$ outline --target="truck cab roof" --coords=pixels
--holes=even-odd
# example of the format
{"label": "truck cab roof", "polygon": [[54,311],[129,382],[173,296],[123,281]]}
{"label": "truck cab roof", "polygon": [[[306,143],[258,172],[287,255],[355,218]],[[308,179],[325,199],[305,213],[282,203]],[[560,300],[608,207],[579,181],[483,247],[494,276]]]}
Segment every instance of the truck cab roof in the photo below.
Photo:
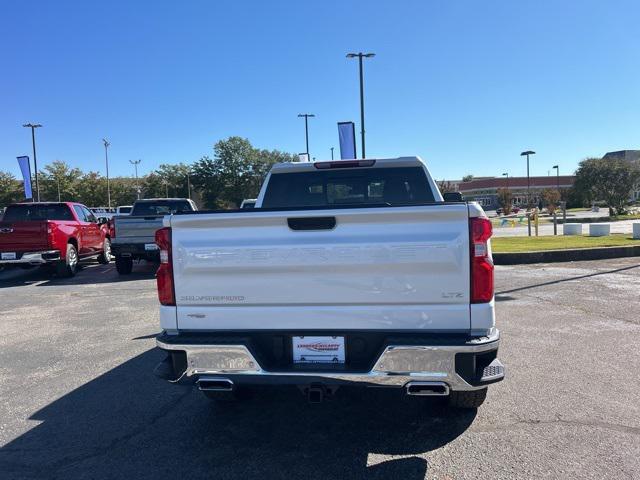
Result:
{"label": "truck cab roof", "polygon": [[426,167],[425,163],[419,156],[405,156],[407,157],[385,158],[375,158],[344,160],[335,160],[307,162],[286,162],[274,164],[271,169],[271,173],[297,172],[312,171],[319,169],[342,168],[357,168],[361,167],[374,168],[405,167],[413,167],[417,166]]}

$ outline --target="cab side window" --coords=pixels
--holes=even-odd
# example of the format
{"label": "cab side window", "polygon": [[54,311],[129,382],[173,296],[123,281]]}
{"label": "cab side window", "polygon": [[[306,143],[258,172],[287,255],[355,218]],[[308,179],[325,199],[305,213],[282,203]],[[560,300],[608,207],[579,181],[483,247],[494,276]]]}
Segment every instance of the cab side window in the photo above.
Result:
{"label": "cab side window", "polygon": [[85,218],[86,220],[85,221],[93,223],[97,223],[97,222],[96,218],[92,212],[85,207],[81,207],[84,213]]}
{"label": "cab side window", "polygon": [[73,207],[75,211],[79,221],[83,222],[87,222],[89,221],[86,217],[86,215],[81,206],[77,205],[74,205]]}

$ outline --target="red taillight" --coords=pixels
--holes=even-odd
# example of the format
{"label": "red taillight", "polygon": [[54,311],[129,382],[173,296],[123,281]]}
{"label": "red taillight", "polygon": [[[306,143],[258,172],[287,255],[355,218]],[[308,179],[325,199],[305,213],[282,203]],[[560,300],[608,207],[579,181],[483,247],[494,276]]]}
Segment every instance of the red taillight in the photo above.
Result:
{"label": "red taillight", "polygon": [[488,241],[492,234],[492,226],[490,220],[486,218],[479,217],[470,219],[471,265],[471,303],[486,303],[492,300],[494,293],[494,267],[492,259],[489,254]]}
{"label": "red taillight", "polygon": [[50,223],[52,222],[47,221],[46,223],[47,243],[49,247],[53,247],[55,243],[54,238],[54,232],[55,224]]}
{"label": "red taillight", "polygon": [[172,259],[171,236],[171,227],[165,227],[156,231],[155,236],[155,241],[160,250],[160,265],[156,273],[159,302],[163,305],[171,306],[175,305],[175,297],[173,279]]}

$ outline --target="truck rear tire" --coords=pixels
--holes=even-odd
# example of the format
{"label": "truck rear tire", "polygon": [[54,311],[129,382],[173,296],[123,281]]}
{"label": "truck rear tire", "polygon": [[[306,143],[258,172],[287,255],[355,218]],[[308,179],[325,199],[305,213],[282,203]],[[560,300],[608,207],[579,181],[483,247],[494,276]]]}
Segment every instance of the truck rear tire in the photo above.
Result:
{"label": "truck rear tire", "polygon": [[126,275],[131,274],[133,266],[133,262],[132,258],[128,257],[123,257],[117,256],[115,261],[118,274],[122,275]]}
{"label": "truck rear tire", "polygon": [[449,396],[449,406],[454,408],[471,409],[480,407],[485,401],[487,393],[487,387],[480,390],[470,391],[452,391]]}
{"label": "truck rear tire", "polygon": [[78,256],[77,251],[74,245],[70,243],[66,245],[67,247],[65,258],[64,260],[60,260],[56,265],[56,276],[63,278],[68,278],[72,277],[76,274],[78,266]]}
{"label": "truck rear tire", "polygon": [[111,251],[111,247],[110,240],[106,237],[103,243],[103,249],[102,253],[98,256],[97,261],[101,264],[109,264],[112,258]]}

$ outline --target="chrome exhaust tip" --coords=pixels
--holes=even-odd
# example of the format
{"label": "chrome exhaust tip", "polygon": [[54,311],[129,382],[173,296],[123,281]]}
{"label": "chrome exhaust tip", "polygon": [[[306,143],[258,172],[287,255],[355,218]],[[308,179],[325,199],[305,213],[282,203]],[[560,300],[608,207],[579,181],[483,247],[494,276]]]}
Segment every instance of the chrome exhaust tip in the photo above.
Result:
{"label": "chrome exhaust tip", "polygon": [[226,378],[206,377],[200,377],[196,382],[200,391],[213,391],[228,392],[232,391],[234,387],[234,383],[230,380]]}
{"label": "chrome exhaust tip", "polygon": [[445,396],[449,395],[449,386],[443,382],[426,382],[414,381],[406,384],[406,391],[407,395],[424,396]]}

